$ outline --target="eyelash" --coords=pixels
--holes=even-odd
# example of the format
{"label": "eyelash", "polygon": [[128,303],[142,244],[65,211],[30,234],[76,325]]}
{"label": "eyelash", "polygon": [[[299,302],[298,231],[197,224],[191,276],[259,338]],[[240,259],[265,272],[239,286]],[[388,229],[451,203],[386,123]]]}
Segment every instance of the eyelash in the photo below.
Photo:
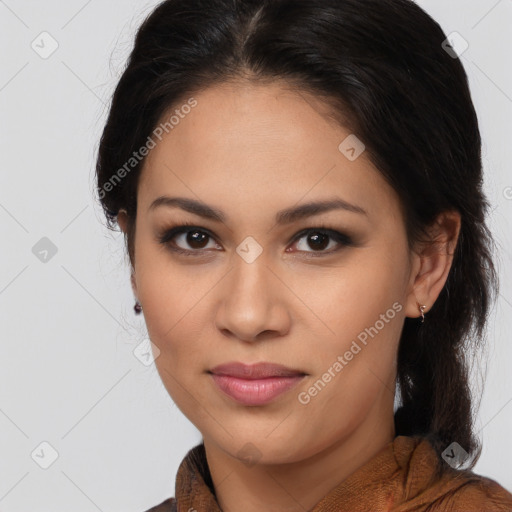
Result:
{"label": "eyelash", "polygon": [[[158,242],[162,244],[172,251],[187,256],[200,256],[204,253],[205,249],[186,250],[171,244],[172,239],[181,234],[197,231],[205,234],[215,241],[215,238],[209,231],[191,223],[185,222],[180,225],[174,226],[167,230],[157,237]],[[308,228],[301,231],[292,238],[291,242],[294,243],[309,234],[314,233],[319,233],[328,236],[342,246],[350,246],[354,245],[353,240],[348,236],[324,225],[320,225],[314,228]],[[340,247],[327,251],[322,250],[316,251],[300,251],[311,255],[308,257],[316,257],[333,254],[342,248]]]}

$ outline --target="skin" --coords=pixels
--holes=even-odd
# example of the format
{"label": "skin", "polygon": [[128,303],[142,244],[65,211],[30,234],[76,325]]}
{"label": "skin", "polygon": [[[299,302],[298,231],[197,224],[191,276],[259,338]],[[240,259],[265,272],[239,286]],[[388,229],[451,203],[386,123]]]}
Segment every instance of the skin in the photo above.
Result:
{"label": "skin", "polygon": [[[201,431],[218,501],[224,512],[247,511],[306,511],[394,439],[393,410],[398,342],[405,317],[420,317],[418,303],[431,308],[446,282],[460,227],[460,216],[452,211],[442,215],[430,230],[438,245],[408,248],[403,217],[397,195],[363,153],[351,162],[337,147],[351,132],[328,117],[328,107],[307,93],[298,93],[283,83],[257,84],[240,81],[215,85],[193,96],[198,104],[148,153],[138,188],[133,289],[142,305],[150,339],[161,351],[155,362],[164,385],[180,410]],[[278,363],[308,373],[298,386],[264,406],[244,406],[233,401],[216,387],[207,371],[215,366],[229,361]],[[371,326],[397,302],[402,308],[382,327],[323,389],[306,404],[299,403],[298,394],[312,387],[365,329]],[[274,218],[278,211],[307,202],[337,197],[363,208],[368,215],[337,209],[278,226]],[[225,213],[225,222],[213,221],[175,207],[160,207],[148,212],[151,201],[162,195],[197,199]],[[212,234],[195,243],[184,234],[175,236],[174,244],[197,255],[183,256],[158,242],[158,235],[186,221]],[[307,234],[295,239],[300,230],[328,228],[353,237],[354,245],[344,245],[329,237],[320,249]],[[264,251],[249,264],[235,250],[247,236],[252,236]],[[247,464],[239,452],[252,442],[253,464]],[[117,221],[126,233],[127,218],[123,210]]]}

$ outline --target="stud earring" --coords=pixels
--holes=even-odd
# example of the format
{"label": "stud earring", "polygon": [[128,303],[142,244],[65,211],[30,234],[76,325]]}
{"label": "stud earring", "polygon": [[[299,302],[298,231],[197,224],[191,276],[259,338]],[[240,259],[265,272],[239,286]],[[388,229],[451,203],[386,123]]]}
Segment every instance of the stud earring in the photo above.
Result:
{"label": "stud earring", "polygon": [[136,314],[140,314],[142,310],[142,307],[138,300],[137,300],[134,306],[135,315]]}

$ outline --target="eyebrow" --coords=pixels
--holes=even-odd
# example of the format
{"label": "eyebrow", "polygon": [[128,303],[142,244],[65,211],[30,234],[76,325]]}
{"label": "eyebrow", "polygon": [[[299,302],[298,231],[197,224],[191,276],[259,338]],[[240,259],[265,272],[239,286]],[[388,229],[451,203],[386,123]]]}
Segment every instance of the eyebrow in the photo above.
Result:
{"label": "eyebrow", "polygon": [[[332,198],[334,199],[306,203],[299,206],[285,209],[278,212],[275,217],[275,222],[280,225],[289,224],[308,217],[334,210],[343,210],[368,216],[367,211],[361,207],[350,203],[339,198]],[[193,199],[180,197],[160,196],[154,200],[148,208],[148,213],[160,207],[173,207],[180,208],[188,212],[210,220],[224,223],[227,219],[223,212],[204,203]]]}

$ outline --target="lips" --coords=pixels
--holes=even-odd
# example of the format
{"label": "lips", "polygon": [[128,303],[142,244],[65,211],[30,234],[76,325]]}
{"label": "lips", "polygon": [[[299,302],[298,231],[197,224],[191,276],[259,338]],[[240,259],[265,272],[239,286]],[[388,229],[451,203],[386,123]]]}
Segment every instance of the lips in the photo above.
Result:
{"label": "lips", "polygon": [[237,362],[231,362],[216,366],[209,372],[218,375],[226,375],[238,378],[250,380],[261,379],[272,377],[294,377],[306,375],[306,373],[297,369],[293,369],[277,364],[264,362],[251,365]]}
{"label": "lips", "polygon": [[252,365],[248,365],[241,363],[233,362],[217,366],[209,372],[214,383],[220,391],[241,405],[250,406],[260,406],[268,403],[295,386],[307,375],[302,371],[271,363],[259,363]]}

